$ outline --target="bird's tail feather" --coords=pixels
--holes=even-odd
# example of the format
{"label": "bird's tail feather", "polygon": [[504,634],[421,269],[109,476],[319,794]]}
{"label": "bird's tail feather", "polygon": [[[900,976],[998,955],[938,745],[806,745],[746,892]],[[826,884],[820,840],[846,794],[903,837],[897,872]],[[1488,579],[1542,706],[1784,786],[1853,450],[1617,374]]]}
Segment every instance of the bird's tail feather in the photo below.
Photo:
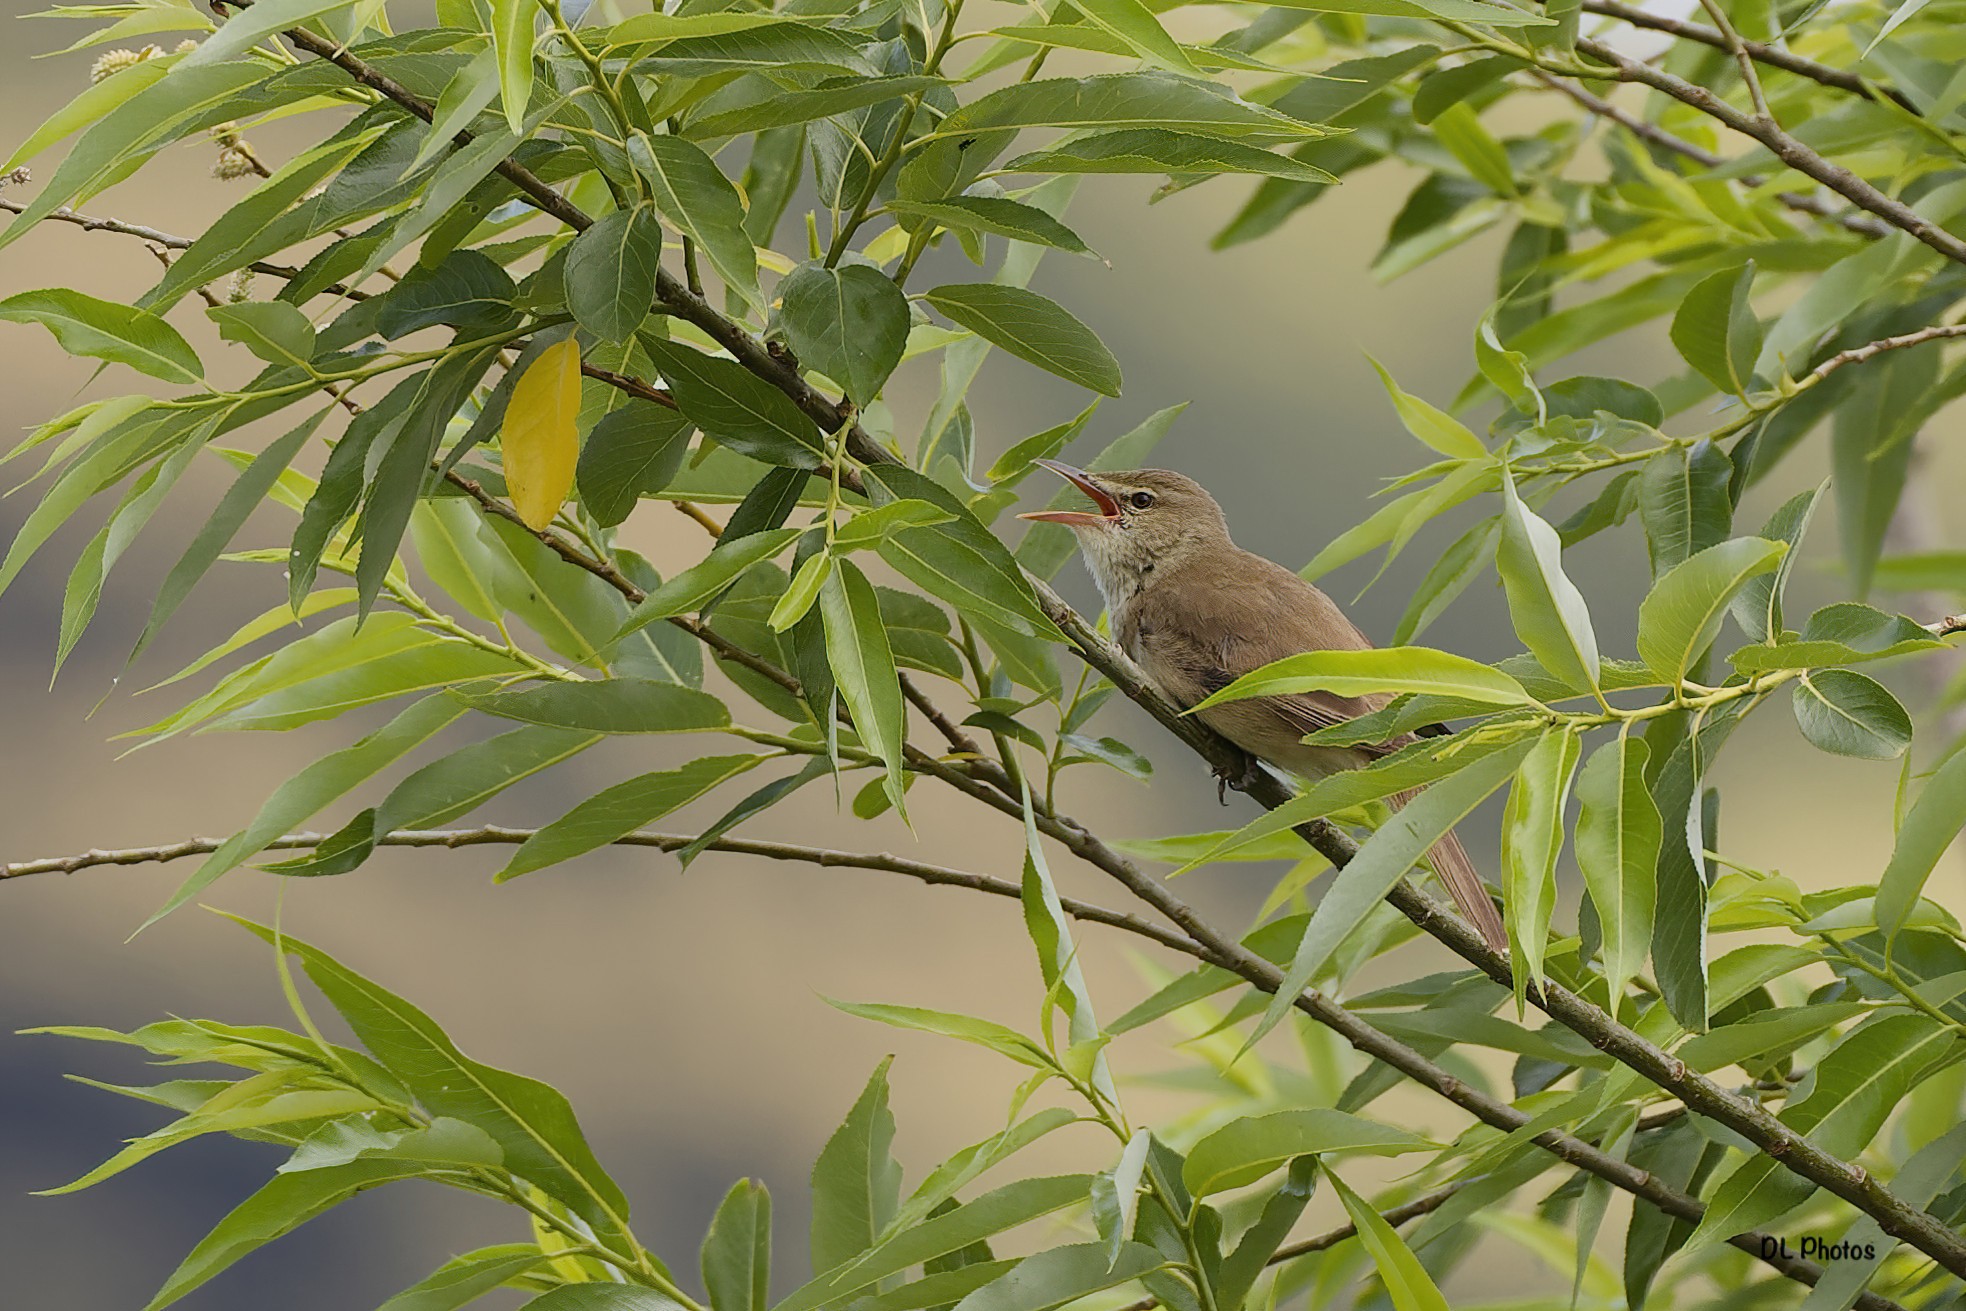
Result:
{"label": "bird's tail feather", "polygon": [[[1467,853],[1456,835],[1450,831],[1432,847],[1428,854],[1433,868],[1463,915],[1470,920],[1492,949],[1506,953],[1508,942],[1503,923]],[[1396,809],[1401,807],[1416,794],[1404,793],[1388,799]]]}

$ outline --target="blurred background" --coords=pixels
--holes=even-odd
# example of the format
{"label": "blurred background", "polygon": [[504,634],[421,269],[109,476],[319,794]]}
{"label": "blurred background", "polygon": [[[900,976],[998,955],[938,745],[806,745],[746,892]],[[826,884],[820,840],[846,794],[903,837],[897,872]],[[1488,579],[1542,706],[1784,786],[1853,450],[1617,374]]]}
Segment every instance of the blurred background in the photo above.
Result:
{"label": "blurred background", "polygon": [[[428,1009],[473,1057],[551,1079],[571,1097],[599,1154],[635,1201],[638,1233],[693,1283],[694,1251],[716,1201],[737,1177],[763,1178],[778,1210],[776,1285],[788,1288],[804,1271],[808,1165],[877,1062],[892,1051],[900,1156],[911,1184],[950,1151],[999,1127],[1015,1074],[997,1059],[964,1046],[880,1028],[830,1009],[822,995],[965,1010],[1030,1028],[1040,996],[1014,906],[882,875],[707,855],[683,875],[667,855],[616,848],[495,889],[499,851],[382,852],[354,876],[285,886],[284,924]],[[1126,367],[1127,387],[1070,455],[1086,456],[1157,408],[1191,401],[1156,460],[1199,476],[1224,502],[1239,541],[1295,568],[1369,510],[1368,496],[1426,455],[1400,428],[1364,356],[1373,353],[1411,390],[1445,404],[1471,369],[1471,328],[1490,300],[1498,241],[1481,241],[1388,286],[1364,272],[1413,178],[1385,165],[1356,176],[1265,240],[1215,254],[1206,245],[1248,192],[1224,180],[1148,205],[1154,179],[1088,178],[1068,218],[1112,266],[1053,254],[1034,283],[1095,326]],[[73,1197],[39,1198],[162,1121],[156,1109],[64,1081],[66,1071],[118,1083],[155,1082],[133,1050],[11,1033],[30,1024],[139,1025],[168,1013],[243,1022],[286,1022],[268,951],[254,938],[196,908],[129,936],[194,866],[178,863],[23,878],[0,886],[0,1257],[15,1306],[139,1307],[207,1227],[265,1178],[275,1150],[211,1137]],[[348,724],[278,735],[185,737],[126,756],[114,735],[161,715],[168,693],[131,697],[281,598],[274,572],[220,565],[132,676],[116,681],[157,583],[222,485],[215,467],[180,492],[110,582],[96,627],[49,688],[65,572],[96,522],[85,512],[48,546],[0,604],[0,862],[233,832],[279,780],[355,734]],[[512,1214],[418,1186],[369,1194],[254,1256],[182,1304],[203,1311],[278,1305],[296,1311],[371,1307],[460,1250],[521,1236]],[[1736,735],[1719,769],[1729,856],[1813,886],[1873,878],[1889,848],[1895,767],[1809,754],[1807,769],[1764,777],[1803,745],[1778,707]],[[1223,811],[1204,768],[1122,700],[1100,726],[1143,749],[1159,767],[1149,786],[1085,767],[1068,774],[1062,803],[1106,835],[1138,838],[1243,823],[1252,808],[1233,794]],[[1016,878],[1017,826],[916,789],[915,831],[836,818],[831,794],[817,785],[746,831],[913,855]],[[59,283],[127,302],[160,272],[141,242],[52,223],[0,256],[0,294]],[[214,181],[208,143],[186,143],[87,206],[88,211],[194,234],[249,184]],[[86,83],[89,54],[37,59],[80,34],[75,25],[37,21],[0,32],[1,138],[15,143]],[[19,430],[108,387],[34,328],[0,332],[0,427]],[[982,460],[1077,411],[1083,398],[1047,375],[999,357],[972,392]],[[476,822],[539,824],[603,785],[664,764],[680,749],[658,740],[613,743],[489,807]],[[1592,540],[1566,561],[1592,602],[1605,651],[1628,654],[1646,557],[1634,525]],[[1922,548],[1956,544],[1966,455],[1953,414],[1924,434]],[[1148,1028],[1113,1049],[1138,1119],[1181,1114],[1165,1029]],[[1518,650],[1492,579],[1461,597],[1426,640],[1486,660]],[[1411,585],[1458,528],[1435,526],[1351,611],[1370,636],[1387,640]],[[1128,942],[1086,932],[1083,960],[1104,1013],[1118,1015],[1153,986]],[[1232,865],[1187,877],[1185,894],[1232,925],[1254,912],[1273,869]],[[1568,1273],[1527,1272],[1519,1257],[1467,1266],[1448,1290],[1458,1303],[1568,1287]],[[1572,368],[1653,381],[1677,368],[1662,328],[1610,341]],[[648,502],[624,532],[665,571],[702,553],[684,518]],[[1741,513],[1746,526],[1824,473],[1820,440],[1802,449]],[[247,870],[213,888],[206,902],[248,915],[270,916],[279,882]],[[1800,603],[1831,594],[1833,525],[1820,521],[1797,583]],[[1446,1104],[1400,1089],[1379,1113],[1451,1133],[1464,1123]],[[911,365],[889,392],[904,433],[925,415],[932,372]],[[1088,1129],[1046,1140],[1059,1169],[1098,1166],[1107,1147]],[[1112,903],[1118,894],[1060,856],[1053,867],[1066,892]],[[223,358],[193,300],[172,319],[212,359]],[[283,160],[302,138],[291,128],[253,134],[268,160]],[[1376,566],[1369,561],[1325,581],[1347,603]],[[31,506],[28,493],[0,501],[0,535],[10,537]],[[248,527],[241,545],[274,545],[288,526],[269,517]],[[1468,845],[1492,867],[1494,819],[1484,814]],[[726,797],[666,821],[677,832],[721,814]],[[974,274],[948,251],[921,285]],[[1414,974],[1446,964],[1428,946],[1398,958]],[[1072,600],[1094,604],[1076,564],[1062,578]],[[1931,885],[1960,908],[1956,864]],[[1328,1224],[1322,1195],[1305,1225]]]}

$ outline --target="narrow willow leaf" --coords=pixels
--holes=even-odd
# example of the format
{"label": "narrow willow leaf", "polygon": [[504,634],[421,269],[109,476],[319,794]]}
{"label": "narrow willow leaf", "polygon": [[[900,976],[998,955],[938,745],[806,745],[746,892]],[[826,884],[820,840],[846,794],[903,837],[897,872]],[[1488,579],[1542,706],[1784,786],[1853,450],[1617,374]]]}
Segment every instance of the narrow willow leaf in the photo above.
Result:
{"label": "narrow willow leaf", "polygon": [[1206,1135],[1191,1149],[1182,1170],[1183,1181],[1193,1196],[1200,1197],[1245,1186],[1297,1157],[1332,1152],[1361,1152],[1374,1155],[1396,1155],[1408,1152],[1437,1149],[1440,1145],[1423,1136],[1332,1109],[1315,1108],[1283,1111],[1236,1119]]}
{"label": "narrow willow leaf", "polygon": [[535,31],[539,8],[537,0],[490,0],[492,44],[497,56],[500,92],[505,119],[512,133],[518,134],[524,125],[534,82]]}
{"label": "narrow willow leaf", "polygon": [[248,301],[209,307],[206,315],[217,325],[221,338],[243,345],[259,359],[278,366],[303,365],[314,355],[316,334],[313,325],[299,309],[282,301]]}
{"label": "narrow willow leaf", "polygon": [[1664,826],[1644,780],[1650,750],[1642,738],[1622,737],[1595,750],[1578,776],[1576,787],[1581,807],[1575,834],[1575,856],[1601,925],[1603,966],[1610,998],[1622,998],[1626,984],[1641,971],[1650,946],[1657,893],[1656,868]]}
{"label": "narrow willow leaf", "polygon": [[777,285],[781,303],[778,320],[799,359],[841,385],[850,399],[863,408],[873,401],[902,358],[911,324],[907,298],[892,280],[875,267],[854,263],[831,269],[810,261],[793,270]]}
{"label": "narrow willow leaf", "polygon": [[1072,6],[1093,26],[1115,36],[1142,59],[1158,68],[1192,77],[1200,77],[1199,71],[1163,27],[1150,9],[1139,0],[1073,0]]}
{"label": "narrow willow leaf", "polygon": [[[914,75],[869,78],[853,77],[831,79],[808,90],[783,90],[765,99],[718,108],[688,121],[686,135],[698,140],[755,132],[764,133],[846,113],[945,85],[944,79]],[[754,210],[757,204],[757,190],[747,183],[743,188]],[[769,246],[769,233],[749,232],[756,243]],[[731,15],[735,17],[757,17],[763,15]]]}
{"label": "narrow willow leaf", "polygon": [[[1845,1232],[1841,1240],[1847,1251],[1863,1254],[1829,1265],[1817,1285],[1801,1305],[1798,1311],[1847,1311],[1889,1257],[1896,1245],[1873,1216],[1863,1215]],[[1892,1177],[1891,1192],[1911,1207],[1927,1209],[1951,1178],[1959,1160],[1966,1155],[1966,1124],[1957,1124],[1916,1151]]]}
{"label": "narrow willow leaf", "polygon": [[1794,688],[1792,703],[1798,725],[1811,744],[1833,754],[1876,760],[1895,759],[1909,747],[1913,734],[1912,722],[1901,704],[1885,687],[1864,675],[1849,670],[1829,669],[1806,672]]}
{"label": "narrow willow leaf", "polygon": [[905,815],[905,713],[892,654],[880,616],[878,601],[871,584],[851,561],[838,558],[820,590],[818,602],[823,625],[828,662],[859,736],[886,767],[885,791],[898,813]]}
{"label": "narrow willow leaf", "polygon": [[546,1256],[538,1247],[528,1244],[507,1244],[475,1250],[452,1259],[425,1278],[384,1303],[376,1311],[456,1311],[546,1261]]}
{"label": "narrow willow leaf", "polygon": [[946,284],[922,294],[925,302],[958,324],[1014,355],[1070,381],[1105,395],[1118,396],[1122,380],[1119,364],[1089,327],[1051,300],[1026,289],[994,283]]}
{"label": "narrow willow leaf", "polygon": [[1216,1294],[1222,1306],[1247,1305],[1248,1294],[1306,1207],[1313,1192],[1317,1170],[1317,1158],[1303,1155],[1289,1162],[1285,1181],[1268,1197],[1256,1221],[1246,1230],[1222,1263],[1220,1276],[1216,1280]]}
{"label": "narrow willow leaf", "polygon": [[1783,543],[1788,548],[1775,571],[1769,575],[1758,575],[1744,584],[1732,603],[1731,612],[1749,636],[1759,642],[1779,641],[1784,629],[1783,599],[1786,585],[1796,563],[1800,546],[1827,483],[1793,497],[1776,510],[1759,535],[1762,539]]}
{"label": "narrow willow leaf", "polygon": [[1308,152],[1285,154],[1244,142],[1161,128],[1139,128],[1076,136],[1066,143],[1019,155],[1003,166],[1006,172],[1042,174],[1099,174],[1170,173],[1178,175],[1245,174],[1319,185],[1335,182],[1337,177],[1302,156]]}
{"label": "narrow willow leaf", "polygon": [[947,1207],[906,1228],[890,1227],[870,1249],[852,1261],[822,1274],[775,1306],[774,1311],[804,1311],[850,1304],[858,1294],[914,1265],[930,1263],[1001,1232],[1084,1201],[1093,1180],[1083,1174],[1019,1180],[957,1206]]}
{"label": "narrow willow leaf", "polygon": [[1908,920],[1928,879],[1952,841],[1966,826],[1966,752],[1955,752],[1936,770],[1917,795],[1900,826],[1892,854],[1878,885],[1875,902],[1876,924],[1888,939],[1895,937]]}
{"label": "narrow willow leaf", "polygon": [[1393,888],[1452,827],[1510,778],[1534,744],[1519,740],[1484,756],[1463,759],[1462,768],[1428,787],[1421,796],[1392,815],[1338,872],[1303,932],[1283,981],[1245,1045],[1245,1050],[1288,1015],[1297,997],[1350,934]]}
{"label": "narrow willow leaf", "polygon": [[957,1302],[955,1311],[1050,1311],[1100,1291],[1131,1281],[1168,1263],[1157,1250],[1142,1243],[1128,1242],[1122,1247],[1118,1261],[1110,1261],[1103,1244],[1089,1243],[1054,1248],[1026,1258],[1009,1271]]}
{"label": "narrow willow leaf", "polygon": [[672,389],[682,413],[718,443],[765,463],[800,469],[819,468],[823,454],[816,426],[782,390],[759,378],[734,360],[718,358],[644,333],[638,338]]}
{"label": "narrow willow leaf", "polygon": [[1322,128],[1248,102],[1216,84],[1156,71],[1096,75],[1077,79],[1042,79],[1015,84],[986,94],[949,115],[932,135],[936,138],[959,138],[993,130],[1046,126],[1070,128],[1165,128],[1231,139],[1287,141],[1322,135]]}
{"label": "narrow willow leaf", "polygon": [[[1361,1242],[1370,1255],[1396,1311],[1449,1311],[1449,1305],[1418,1258],[1374,1207],[1349,1188],[1337,1174],[1327,1166],[1324,1173],[1357,1229]],[[1423,0],[1431,4],[1439,0]]]}
{"label": "narrow willow leaf", "polygon": [[1655,580],[1693,555],[1720,543],[1729,535],[1733,509],[1728,486],[1734,468],[1726,454],[1710,442],[1702,441],[1690,449],[1676,445],[1646,460],[1640,475],[1638,507]]}
{"label": "narrow willow leaf", "polygon": [[1762,346],[1762,328],[1748,300],[1755,268],[1750,260],[1739,267],[1712,274],[1688,291],[1672,321],[1671,339],[1683,358],[1724,393],[1743,397],[1751,387],[1755,362]]}
{"label": "narrow willow leaf", "polygon": [[1531,705],[1535,702],[1515,679],[1495,668],[1451,653],[1416,646],[1362,650],[1312,652],[1275,661],[1239,678],[1199,703],[1188,714],[1219,704],[1259,697],[1323,691],[1349,696],[1409,692],[1433,694],[1498,705]]}
{"label": "narrow willow leaf", "polygon": [[1714,640],[1736,594],[1749,579],[1774,571],[1788,548],[1782,544],[1758,538],[1740,538],[1708,548],[1667,571],[1640,605],[1637,644],[1641,657],[1661,678],[1675,683],[1683,679]]}
{"label": "narrow willow leaf", "polygon": [[638,399],[601,417],[583,441],[575,475],[582,503],[602,527],[615,527],[627,519],[641,498],[662,491],[676,477],[687,454],[693,427],[682,414]]}
{"label": "narrow willow leaf", "polygon": [[1505,904],[1518,999],[1531,984],[1540,992],[1544,979],[1543,962],[1556,895],[1555,866],[1563,844],[1565,806],[1581,746],[1578,734],[1555,729],[1542,735],[1520,766],[1504,813],[1503,833]]}
{"label": "narrow willow leaf", "polygon": [[604,846],[670,813],[759,764],[765,757],[750,755],[700,758],[673,770],[648,773],[603,790],[527,838],[495,879],[503,882]]}
{"label": "narrow willow leaf", "polygon": [[[542,1082],[474,1062],[463,1054],[430,1016],[307,943],[240,919],[242,925],[300,959],[310,978],[331,1001],[372,1056],[399,1079],[428,1111],[473,1124],[499,1142],[508,1168],[572,1210],[602,1235],[620,1238],[628,1220],[627,1201],[593,1155],[564,1096]],[[282,1177],[306,1180],[330,1173],[323,1171]]]}
{"label": "narrow willow leaf", "polygon": [[[685,1311],[683,1304],[654,1289],[637,1285],[596,1282],[582,1282],[562,1285],[526,1302],[522,1311]],[[589,1272],[581,1266],[583,1276]]]}
{"label": "narrow willow leaf", "polygon": [[705,602],[725,589],[747,569],[777,554],[803,533],[803,529],[776,529],[732,538],[729,531],[705,559],[666,580],[638,604],[621,631],[622,637],[657,621],[699,609]]}
{"label": "narrow willow leaf", "polygon": [[[650,209],[639,205],[607,214],[577,236],[568,247],[563,272],[568,308],[581,328],[606,342],[628,341],[653,308],[662,247],[660,226]],[[526,384],[522,378],[515,402]]]}
{"label": "narrow willow leaf", "polygon": [[133,664],[233,538],[252,511],[258,508],[270,490],[327,415],[324,409],[266,447],[234,482],[160,586],[149,617],[125,664]]}
{"label": "narrow willow leaf", "polygon": [[436,827],[469,813],[505,789],[552,768],[600,741],[599,734],[563,728],[528,726],[468,744],[412,772],[394,787],[374,813],[372,832],[378,837],[397,829]]}
{"label": "narrow willow leaf", "polygon": [[743,1178],[730,1189],[714,1214],[700,1253],[700,1267],[712,1311],[767,1311],[769,1300],[771,1229],[771,1196],[762,1183]]}
{"label": "narrow willow leaf", "polygon": [[[1027,786],[1023,796],[1025,848],[1020,894],[1026,930],[1035,948],[1048,997],[1067,1015],[1067,1034],[1070,1050],[1092,1052],[1089,1081],[1104,1097],[1118,1099],[1102,1049],[1104,1037],[1080,963],[1070,924],[1044,858]],[[1051,1000],[1047,1001],[1045,1025],[1048,1033]]]}
{"label": "narrow willow leaf", "polygon": [[1559,542],[1555,530],[1526,506],[1517,495],[1512,480],[1504,478],[1503,534],[1498,549],[1498,569],[1502,577],[1514,630],[1548,671],[1579,692],[1595,690],[1599,681],[1599,653],[1587,605],[1581,593],[1562,571]]}
{"label": "narrow willow leaf", "polygon": [[699,145],[676,136],[635,132],[629,136],[628,151],[637,172],[648,185],[656,207],[667,222],[696,243],[727,288],[755,311],[762,311],[763,300],[758,287],[756,252],[744,227],[744,207],[736,191],[710,156]]}
{"label": "narrow willow leaf", "polygon": [[888,207],[897,213],[919,215],[947,228],[964,228],[1090,256],[1096,255],[1077,233],[1039,207],[1007,198],[961,195],[934,201],[891,201]]}
{"label": "narrow willow leaf", "polygon": [[897,1209],[901,1169],[891,1156],[895,1125],[888,1103],[888,1059],[881,1061],[846,1117],[819,1153],[812,1171],[811,1265],[817,1271],[832,1271],[859,1256],[877,1242]]}
{"label": "narrow willow leaf", "polygon": [[985,1047],[1031,1068],[1051,1068],[1052,1062],[1044,1049],[1033,1040],[1002,1024],[972,1016],[908,1006],[849,1002],[827,998],[828,1003],[846,1013],[895,1027],[951,1037]]}
{"label": "narrow willow leaf", "polygon": [[1472,431],[1443,411],[1423,400],[1404,391],[1380,362],[1368,356],[1404,425],[1412,435],[1437,452],[1455,459],[1485,459],[1488,455],[1486,447]]}
{"label": "narrow willow leaf", "polygon": [[1090,1191],[1093,1221],[1112,1263],[1116,1264],[1133,1230],[1152,1136],[1146,1128],[1136,1130],[1124,1146],[1119,1159],[1111,1169],[1094,1177]]}
{"label": "narrow willow leaf", "polygon": [[144,374],[169,382],[188,385],[202,382],[203,368],[195,352],[179,333],[160,317],[144,310],[99,299],[65,288],[19,292],[0,301],[0,321],[39,324],[47,328],[65,352],[124,364]]}
{"label": "narrow willow leaf", "polygon": [[729,712],[715,696],[676,684],[635,677],[547,683],[537,686],[489,692],[462,690],[453,693],[462,703],[486,713],[531,724],[590,733],[653,733],[707,731],[728,726]]}
{"label": "narrow willow leaf", "polygon": [[276,1176],[228,1214],[195,1247],[146,1306],[144,1311],[157,1311],[176,1302],[257,1248],[282,1236],[361,1191],[420,1174],[423,1168],[412,1162],[359,1161],[335,1168]]}
{"label": "narrow willow leaf", "polygon": [[576,340],[570,336],[546,348],[518,380],[505,414],[500,440],[504,469],[513,504],[529,528],[542,532],[551,522],[573,486],[580,442],[575,424],[580,405],[580,349]]}

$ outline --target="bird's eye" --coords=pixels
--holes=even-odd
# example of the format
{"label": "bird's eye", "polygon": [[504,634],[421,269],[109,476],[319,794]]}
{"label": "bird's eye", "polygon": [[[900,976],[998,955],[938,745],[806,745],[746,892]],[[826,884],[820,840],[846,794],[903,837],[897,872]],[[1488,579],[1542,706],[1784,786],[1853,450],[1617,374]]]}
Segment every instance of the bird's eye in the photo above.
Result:
{"label": "bird's eye", "polygon": [[1133,508],[1143,510],[1150,507],[1154,502],[1155,498],[1152,493],[1145,491],[1139,491],[1132,494],[1128,499]]}

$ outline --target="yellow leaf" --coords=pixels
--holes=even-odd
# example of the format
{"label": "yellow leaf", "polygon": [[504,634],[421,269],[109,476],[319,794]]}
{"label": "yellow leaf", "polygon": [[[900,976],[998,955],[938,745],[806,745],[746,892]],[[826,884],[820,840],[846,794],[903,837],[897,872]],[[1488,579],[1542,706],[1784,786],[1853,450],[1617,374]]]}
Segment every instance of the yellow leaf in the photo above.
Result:
{"label": "yellow leaf", "polygon": [[546,529],[571,490],[577,462],[578,438],[575,422],[580,406],[580,351],[572,335],[545,348],[521,376],[513,390],[505,416],[501,437],[505,474],[512,501],[523,522],[536,531]]}

